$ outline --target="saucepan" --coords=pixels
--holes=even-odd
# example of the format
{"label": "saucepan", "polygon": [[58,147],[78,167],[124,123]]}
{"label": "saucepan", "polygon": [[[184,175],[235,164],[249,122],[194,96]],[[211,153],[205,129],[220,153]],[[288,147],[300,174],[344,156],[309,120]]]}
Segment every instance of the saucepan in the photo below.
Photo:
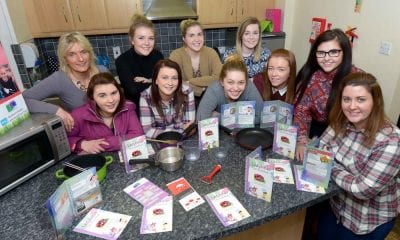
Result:
{"label": "saucepan", "polygon": [[[68,162],[76,166],[79,168],[86,169],[93,167],[96,167],[97,175],[99,182],[101,183],[104,179],[106,175],[107,170],[107,166],[111,164],[113,161],[113,157],[111,156],[105,156],[93,154],[89,155],[82,155],[78,156],[70,161]],[[55,173],[56,178],[62,180],[68,179],[68,178],[73,176],[81,172],[81,171],[73,167],[65,166],[63,167],[65,168],[57,170]]]}
{"label": "saucepan", "polygon": [[237,144],[244,148],[249,150],[253,150],[260,146],[264,149],[271,147],[273,142],[273,137],[272,133],[271,133],[265,129],[259,128],[253,127],[255,128],[244,128],[237,131],[228,128],[224,126],[220,125],[220,128],[227,133],[232,136]]}
{"label": "saucepan", "polygon": [[183,162],[183,158],[184,154],[182,149],[178,147],[174,146],[170,146],[162,149],[156,153],[155,159],[131,159],[129,160],[129,164],[136,164],[147,163],[153,166],[158,166],[165,171],[170,172],[172,172],[177,170],[182,166]]}
{"label": "saucepan", "polygon": [[160,134],[156,137],[156,140],[170,140],[170,143],[158,143],[158,146],[160,149],[171,146],[177,146],[181,144],[183,140],[184,140],[188,137],[189,137],[193,134],[192,131],[194,129],[198,126],[197,125],[196,123],[193,123],[190,125],[181,133],[173,131],[167,131]]}

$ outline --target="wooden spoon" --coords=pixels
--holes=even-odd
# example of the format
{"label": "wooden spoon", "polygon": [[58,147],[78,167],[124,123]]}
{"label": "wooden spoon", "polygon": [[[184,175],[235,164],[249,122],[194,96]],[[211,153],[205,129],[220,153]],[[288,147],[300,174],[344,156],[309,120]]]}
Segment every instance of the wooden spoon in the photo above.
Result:
{"label": "wooden spoon", "polygon": [[164,143],[172,145],[176,144],[178,141],[176,140],[161,140],[148,138],[145,140],[152,142],[157,142]]}

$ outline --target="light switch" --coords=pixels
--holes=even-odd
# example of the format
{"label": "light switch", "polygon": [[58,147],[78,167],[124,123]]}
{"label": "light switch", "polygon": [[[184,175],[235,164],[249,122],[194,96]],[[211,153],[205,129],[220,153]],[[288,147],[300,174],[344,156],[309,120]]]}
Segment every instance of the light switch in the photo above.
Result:
{"label": "light switch", "polygon": [[382,41],[379,48],[379,53],[382,54],[386,55],[390,55],[392,44],[391,42],[383,41]]}
{"label": "light switch", "polygon": [[120,46],[114,46],[113,49],[113,55],[114,59],[118,58],[121,54]]}

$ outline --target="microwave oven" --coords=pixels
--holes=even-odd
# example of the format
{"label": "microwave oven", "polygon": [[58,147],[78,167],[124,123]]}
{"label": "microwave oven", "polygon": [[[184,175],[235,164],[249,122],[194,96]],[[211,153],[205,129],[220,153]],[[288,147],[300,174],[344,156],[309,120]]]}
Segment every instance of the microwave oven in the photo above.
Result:
{"label": "microwave oven", "polygon": [[67,156],[71,153],[65,129],[63,123],[60,118],[54,115],[44,114],[32,114],[29,118],[10,130],[4,135],[0,136],[0,196],[41,172]]}

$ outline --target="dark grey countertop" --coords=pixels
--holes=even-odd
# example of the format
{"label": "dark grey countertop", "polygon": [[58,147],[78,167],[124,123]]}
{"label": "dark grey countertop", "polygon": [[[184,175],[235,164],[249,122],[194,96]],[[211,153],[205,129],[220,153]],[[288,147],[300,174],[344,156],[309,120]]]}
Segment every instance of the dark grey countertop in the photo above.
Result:
{"label": "dark grey countertop", "polygon": [[[134,173],[127,174],[123,165],[116,160],[109,166],[106,178],[101,186],[103,201],[97,208],[133,216],[119,239],[132,239],[136,238],[145,239],[215,239],[252,228],[292,213],[298,210],[306,208],[337,194],[339,190],[337,186],[330,182],[326,195],[297,191],[294,184],[278,184],[274,183],[271,203],[260,200],[244,193],[244,180],[245,162],[244,157],[251,152],[243,149],[235,144],[227,134],[220,132],[220,138],[225,140],[229,154],[224,159],[218,162],[210,156],[207,151],[203,151],[199,160],[194,162],[186,161],[181,169],[175,172],[166,172],[158,168],[146,168]],[[224,187],[228,187],[250,213],[250,217],[228,227],[224,227],[213,212],[207,202],[188,212],[183,209],[178,201],[174,200],[173,211],[173,231],[162,233],[143,235],[139,235],[142,212],[142,206],[126,194],[122,189],[143,177],[145,177],[167,191],[166,184],[181,177],[185,177],[198,193],[203,196],[208,193],[215,191]],[[0,197],[0,239],[54,239],[54,234],[45,203],[50,196],[62,182],[54,177],[54,172],[63,166],[59,163]],[[214,178],[212,185],[207,185],[199,181],[201,177],[210,173],[213,168],[217,163],[222,164],[222,170]],[[66,234],[66,239],[95,239],[93,237],[74,232],[70,229]],[[266,151],[267,155],[276,157],[278,156]],[[75,226],[83,216],[75,221]]]}

